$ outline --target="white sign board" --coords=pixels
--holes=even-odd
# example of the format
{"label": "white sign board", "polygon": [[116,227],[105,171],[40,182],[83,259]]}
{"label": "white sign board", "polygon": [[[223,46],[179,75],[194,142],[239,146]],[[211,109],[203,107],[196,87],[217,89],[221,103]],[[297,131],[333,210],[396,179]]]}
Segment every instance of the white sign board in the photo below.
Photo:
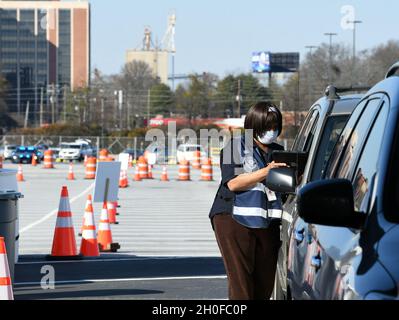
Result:
{"label": "white sign board", "polygon": [[121,153],[123,154],[119,154],[119,160],[121,163],[121,170],[126,170],[124,171],[128,170],[129,166],[129,163],[130,155],[126,153]]}
{"label": "white sign board", "polygon": [[93,202],[100,203],[107,201],[118,201],[119,182],[121,167],[121,162],[100,162],[97,164],[97,168],[95,184],[94,197]]}

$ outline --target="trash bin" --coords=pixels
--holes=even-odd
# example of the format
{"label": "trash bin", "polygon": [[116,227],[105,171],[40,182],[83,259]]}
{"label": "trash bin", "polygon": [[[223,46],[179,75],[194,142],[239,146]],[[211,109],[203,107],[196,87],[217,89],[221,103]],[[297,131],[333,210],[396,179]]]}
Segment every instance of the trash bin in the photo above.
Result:
{"label": "trash bin", "polygon": [[18,188],[16,180],[16,170],[8,170],[2,169],[0,172],[0,236],[5,238],[6,247],[9,265],[12,281],[14,281],[14,269],[15,263],[18,259],[18,242],[19,238],[18,221],[18,200],[23,196],[18,192]]}

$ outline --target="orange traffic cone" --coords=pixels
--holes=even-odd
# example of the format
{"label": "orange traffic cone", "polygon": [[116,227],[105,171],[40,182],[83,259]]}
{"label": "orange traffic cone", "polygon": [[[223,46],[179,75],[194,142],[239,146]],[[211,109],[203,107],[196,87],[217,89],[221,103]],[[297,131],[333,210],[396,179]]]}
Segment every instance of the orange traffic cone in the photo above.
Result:
{"label": "orange traffic cone", "polygon": [[167,171],[167,167],[165,166],[164,165],[163,170],[161,177],[161,181],[166,182],[170,181],[169,180]]}
{"label": "orange traffic cone", "polygon": [[190,162],[185,160],[181,160],[179,164],[178,181],[190,181]]}
{"label": "orange traffic cone", "polygon": [[135,167],[135,172],[134,181],[138,182],[143,180],[141,179],[143,178],[141,178],[138,166],[137,164]]}
{"label": "orange traffic cone", "polygon": [[127,188],[129,186],[128,183],[127,172],[125,170],[121,170],[120,174],[119,187],[122,188]]}
{"label": "orange traffic cone", "polygon": [[96,257],[100,256],[98,243],[97,241],[93,207],[91,201],[91,196],[90,198],[90,202],[85,212],[85,216],[82,235],[82,240],[80,250],[80,254],[85,257]]}
{"label": "orange traffic cone", "polygon": [[148,179],[155,179],[153,177],[152,168],[153,166],[149,164],[148,167]]}
{"label": "orange traffic cone", "polygon": [[68,176],[67,175],[67,180],[71,180],[71,181],[75,180],[75,177],[73,169],[73,164],[71,163],[70,162]]}
{"label": "orange traffic cone", "polygon": [[19,165],[18,166],[17,180],[18,182],[22,182],[26,181],[24,179],[23,173],[22,166],[21,164]]}
{"label": "orange traffic cone", "polygon": [[5,239],[2,237],[0,237],[0,300],[14,300],[13,294],[12,283],[11,279],[9,266],[8,261],[6,250]]}
{"label": "orange traffic cone", "polygon": [[108,204],[104,203],[103,208],[101,212],[98,234],[97,238],[100,252],[117,252],[118,249],[120,249],[120,245],[117,243],[113,243],[111,230],[108,215],[107,205]]}
{"label": "orange traffic cone", "polygon": [[90,195],[88,195],[85,207],[85,211],[84,213],[83,220],[81,228],[79,235],[80,236],[82,236],[83,232],[83,228],[86,222],[86,219],[91,215],[93,210],[92,201],[92,196]]}
{"label": "orange traffic cone", "polygon": [[107,206],[109,222],[111,224],[118,224],[120,223],[116,221],[116,214],[117,212],[114,202],[107,202]]}
{"label": "orange traffic cone", "polygon": [[33,154],[32,159],[31,165],[36,167],[37,165],[37,155]]}
{"label": "orange traffic cone", "polygon": [[74,229],[72,219],[72,215],[70,207],[68,191],[67,187],[64,186],[62,189],[61,196],[54,237],[53,241],[52,252],[47,258],[52,260],[56,259],[67,260],[78,259],[82,257],[77,254],[77,250]]}

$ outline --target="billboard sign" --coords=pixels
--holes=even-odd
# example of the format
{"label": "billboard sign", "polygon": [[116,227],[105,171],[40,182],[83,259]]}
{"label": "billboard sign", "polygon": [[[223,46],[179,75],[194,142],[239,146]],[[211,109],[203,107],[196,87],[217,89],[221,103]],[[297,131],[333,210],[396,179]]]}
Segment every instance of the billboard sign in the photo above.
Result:
{"label": "billboard sign", "polygon": [[252,69],[254,73],[285,73],[296,72],[299,70],[300,62],[300,54],[296,52],[290,53],[272,53],[263,51],[261,52],[254,52],[252,58]]}
{"label": "billboard sign", "polygon": [[271,53],[267,52],[263,51],[264,52],[254,52],[252,56],[252,69],[254,73],[267,73],[271,71],[270,54]]}

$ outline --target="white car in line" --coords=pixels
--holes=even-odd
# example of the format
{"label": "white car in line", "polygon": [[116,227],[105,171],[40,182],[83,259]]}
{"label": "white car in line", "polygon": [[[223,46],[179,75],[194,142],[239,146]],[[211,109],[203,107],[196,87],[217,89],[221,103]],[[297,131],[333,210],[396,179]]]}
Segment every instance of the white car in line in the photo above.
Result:
{"label": "white car in line", "polygon": [[85,156],[95,156],[95,152],[92,146],[86,142],[82,142],[81,140],[78,140],[72,143],[62,143],[60,147],[60,150],[58,156],[59,159],[64,161],[83,161]]}
{"label": "white car in line", "polygon": [[12,157],[12,153],[16,150],[18,146],[16,145],[5,145],[4,147],[3,156],[5,160],[10,160]]}

